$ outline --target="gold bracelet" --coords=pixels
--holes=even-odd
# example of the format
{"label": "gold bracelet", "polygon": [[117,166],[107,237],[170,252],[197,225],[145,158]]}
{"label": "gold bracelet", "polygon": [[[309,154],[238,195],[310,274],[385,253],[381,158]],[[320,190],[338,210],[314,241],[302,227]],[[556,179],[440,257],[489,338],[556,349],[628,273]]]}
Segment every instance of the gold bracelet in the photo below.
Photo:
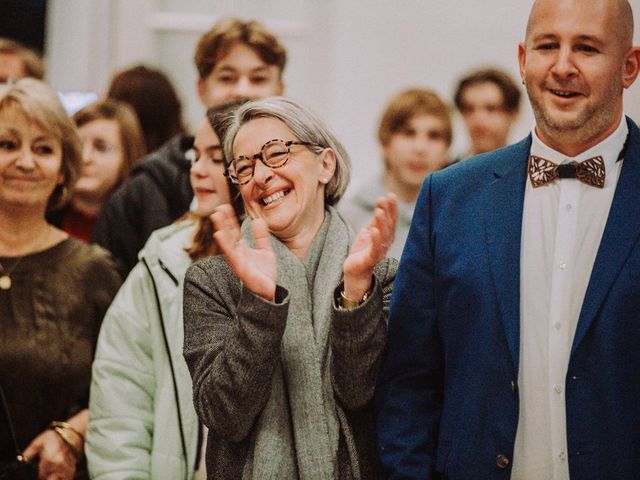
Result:
{"label": "gold bracelet", "polygon": [[365,302],[369,295],[368,290],[359,301],[351,299],[346,295],[343,289],[340,294],[341,298],[341,308],[347,310],[351,310],[356,308],[360,305]]}
{"label": "gold bracelet", "polygon": [[60,428],[69,430],[79,437],[84,444],[84,435],[81,433],[70,424],[68,422],[60,421],[53,421],[49,424],[49,428],[54,429],[56,428]]}
{"label": "gold bracelet", "polygon": [[[61,422],[55,421],[50,423],[48,428],[54,431],[64,442],[70,449],[77,462],[82,456],[82,446],[84,442],[84,439],[83,435],[66,422]],[[80,447],[74,443],[74,442],[70,433],[71,431],[76,437],[80,439],[81,443]]]}

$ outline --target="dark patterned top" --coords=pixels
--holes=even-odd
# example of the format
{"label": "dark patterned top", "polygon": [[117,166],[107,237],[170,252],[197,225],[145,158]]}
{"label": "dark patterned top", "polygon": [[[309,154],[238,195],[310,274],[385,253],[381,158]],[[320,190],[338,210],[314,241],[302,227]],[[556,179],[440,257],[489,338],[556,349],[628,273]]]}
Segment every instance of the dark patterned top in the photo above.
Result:
{"label": "dark patterned top", "polygon": [[[22,450],[53,420],[65,420],[87,406],[90,382],[91,364],[102,319],[121,282],[114,263],[106,251],[96,246],[90,246],[70,237],[45,251],[23,256],[11,274],[11,287],[6,290],[0,289],[0,382],[4,390],[13,421],[19,446]],[[0,410],[0,464],[16,455],[4,416]],[[12,258],[0,258],[0,263],[9,267],[17,261]]]}

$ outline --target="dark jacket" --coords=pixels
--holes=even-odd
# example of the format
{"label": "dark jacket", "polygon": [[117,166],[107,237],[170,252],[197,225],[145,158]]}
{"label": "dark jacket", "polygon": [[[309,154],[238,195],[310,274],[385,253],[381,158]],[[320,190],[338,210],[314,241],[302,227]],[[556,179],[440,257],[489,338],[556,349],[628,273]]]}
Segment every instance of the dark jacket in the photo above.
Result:
{"label": "dark jacket", "polygon": [[116,260],[122,275],[126,276],[136,263],[138,254],[153,231],[170,224],[188,211],[193,195],[189,179],[189,163],[185,158],[185,152],[193,145],[193,137],[178,135],[137,163],[132,172],[131,178],[119,187],[109,198],[101,210],[93,235],[93,241],[110,251]]}

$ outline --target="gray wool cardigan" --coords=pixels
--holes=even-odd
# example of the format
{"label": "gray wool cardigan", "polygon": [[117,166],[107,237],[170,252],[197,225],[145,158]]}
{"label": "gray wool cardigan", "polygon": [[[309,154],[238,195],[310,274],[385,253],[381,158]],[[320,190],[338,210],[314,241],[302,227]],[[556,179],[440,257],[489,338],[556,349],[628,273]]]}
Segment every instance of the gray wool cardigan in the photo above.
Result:
{"label": "gray wool cardigan", "polygon": [[[192,265],[186,274],[184,302],[184,355],[193,380],[195,408],[201,420],[209,429],[206,460],[208,478],[223,479],[241,479],[249,451],[255,421],[268,400],[272,375],[279,360],[280,346],[288,311],[288,292],[279,285],[274,302],[267,301],[244,289],[223,256],[216,256],[201,260]],[[332,310],[330,341],[333,357],[333,381],[336,403],[344,412],[353,436],[350,440],[341,435],[338,451],[338,463],[343,466],[348,460],[347,449],[356,449],[361,479],[375,479],[381,477],[377,448],[373,407],[373,391],[386,346],[386,326],[393,282],[397,268],[397,260],[386,259],[374,268],[374,283],[371,294],[365,302],[353,311],[341,310],[334,304]],[[339,478],[352,479],[351,475],[341,468]],[[340,291],[342,286],[328,286]]]}

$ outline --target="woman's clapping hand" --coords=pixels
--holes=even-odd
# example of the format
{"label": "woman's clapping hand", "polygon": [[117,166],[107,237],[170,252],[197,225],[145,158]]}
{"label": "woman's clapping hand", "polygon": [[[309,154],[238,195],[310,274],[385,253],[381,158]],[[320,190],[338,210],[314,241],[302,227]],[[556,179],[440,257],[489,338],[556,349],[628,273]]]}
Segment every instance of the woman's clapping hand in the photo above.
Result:
{"label": "woman's clapping hand", "polygon": [[373,216],[369,223],[359,231],[348,255],[343,264],[344,280],[344,294],[351,299],[360,299],[370,290],[373,270],[377,263],[384,259],[394,239],[397,216],[397,203],[395,194],[390,193],[377,199]]}
{"label": "woman's clapping hand", "polygon": [[215,229],[214,237],[220,248],[234,272],[244,285],[247,288],[257,295],[271,301],[274,297],[277,279],[277,261],[270,242],[270,235],[266,223],[261,219],[252,220],[252,231],[255,241],[255,248],[251,248],[241,234],[240,227],[232,206],[227,203],[216,208],[211,216]]}

